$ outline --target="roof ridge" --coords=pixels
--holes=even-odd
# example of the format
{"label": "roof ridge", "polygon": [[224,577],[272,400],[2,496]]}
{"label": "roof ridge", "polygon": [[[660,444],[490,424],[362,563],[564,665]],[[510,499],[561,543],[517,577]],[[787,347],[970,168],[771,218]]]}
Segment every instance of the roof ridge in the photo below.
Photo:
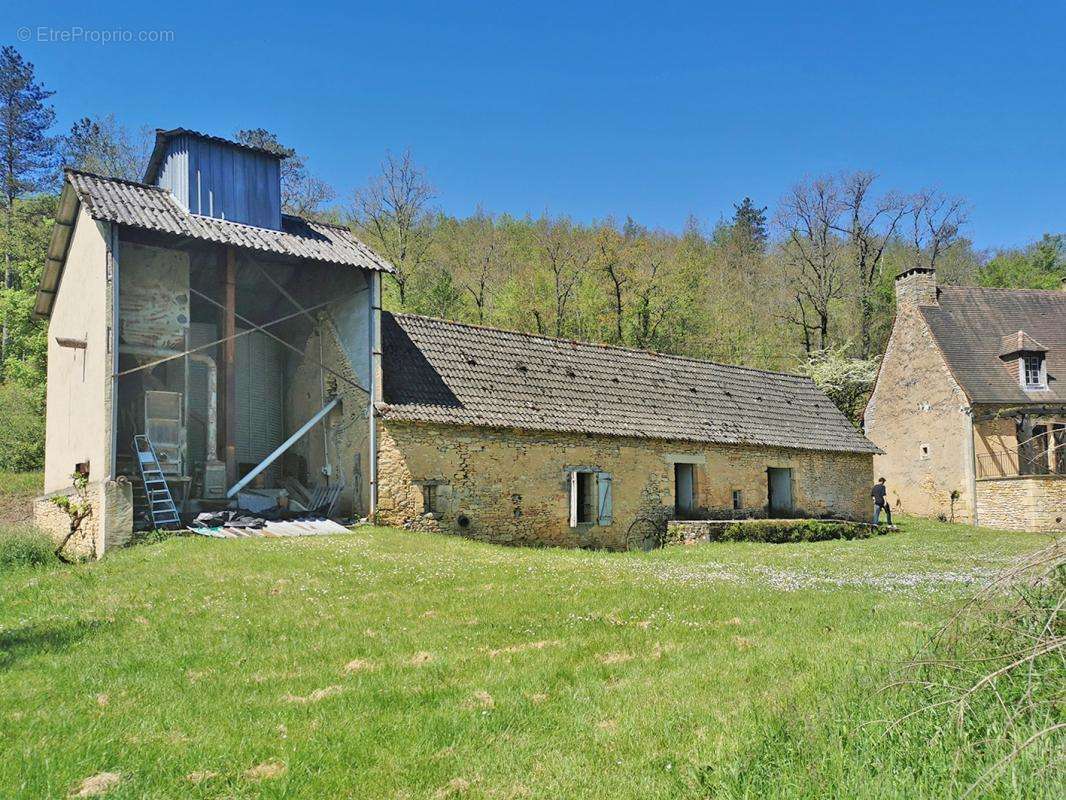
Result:
{"label": "roof ridge", "polygon": [[1031,294],[1040,294],[1060,297],[1066,301],[1066,292],[1061,289],[1037,289],[1006,287],[993,287],[962,285],[942,285],[938,288],[942,290],[974,290],[992,292],[1003,292]]}
{"label": "roof ridge", "polygon": [[810,377],[795,373],[762,369],[743,365],[729,364],[711,360],[651,350],[552,336],[508,329],[404,312],[385,312],[397,317],[438,322],[465,328],[510,334],[521,337],[575,345],[583,345],[602,349],[662,357],[697,364],[714,366],[780,377],[796,378],[813,383]]}
{"label": "roof ridge", "polygon": [[63,168],[64,173],[71,173],[86,176],[100,180],[124,184],[144,189],[148,189],[169,194],[171,193],[162,187],[155,185],[129,179],[121,178],[112,176],[108,176],[82,169],[67,166]]}
{"label": "roof ridge", "polygon": [[[64,172],[86,176],[97,180],[123,184],[162,193],[173,199],[173,194],[166,188],[159,186],[129,179],[103,175],[86,170],[70,167],[63,167]],[[187,217],[210,219],[217,222],[274,232],[284,233],[285,231],[217,217],[212,217],[180,208]],[[311,224],[324,226],[351,233],[350,229],[345,226],[319,221],[293,214],[283,213],[282,217],[292,219]]]}

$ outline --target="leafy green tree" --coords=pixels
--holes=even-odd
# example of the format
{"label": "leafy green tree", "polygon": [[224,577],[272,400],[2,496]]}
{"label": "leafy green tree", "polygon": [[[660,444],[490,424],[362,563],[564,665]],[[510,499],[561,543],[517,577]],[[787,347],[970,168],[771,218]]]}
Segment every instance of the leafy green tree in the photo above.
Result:
{"label": "leafy green tree", "polygon": [[979,285],[991,287],[1011,287],[1037,289],[1059,289],[1066,278],[1066,237],[1062,234],[1045,234],[1041,240],[1021,250],[1007,250],[999,253],[978,271],[977,278]]}
{"label": "leafy green tree", "polygon": [[22,472],[41,469],[44,457],[44,416],[42,412],[43,389],[26,387],[12,382],[0,384],[0,471]]}
{"label": "leafy green tree", "polygon": [[[4,288],[6,293],[16,287],[12,258],[15,200],[25,195],[51,188],[55,184],[57,160],[57,139],[49,134],[55,119],[55,111],[47,101],[54,93],[47,90],[37,81],[33,64],[25,61],[15,48],[5,45],[0,51],[0,165],[3,193],[5,224],[4,249]],[[10,334],[8,317],[4,315],[0,337],[0,371],[6,361]]]}
{"label": "leafy green tree", "polygon": [[124,125],[117,121],[113,114],[81,118],[74,123],[63,141],[62,153],[64,165],[101,175],[139,182],[144,175],[149,153],[147,131],[142,132],[139,138],[131,135]]}

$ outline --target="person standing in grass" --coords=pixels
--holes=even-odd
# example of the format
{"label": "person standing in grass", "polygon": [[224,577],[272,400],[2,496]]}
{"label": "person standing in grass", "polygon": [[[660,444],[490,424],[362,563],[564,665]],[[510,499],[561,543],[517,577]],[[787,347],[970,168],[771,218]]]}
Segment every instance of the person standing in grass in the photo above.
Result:
{"label": "person standing in grass", "polygon": [[882,510],[885,512],[888,525],[892,526],[892,516],[890,504],[887,499],[886,479],[881,476],[871,490],[871,496],[874,501],[874,509],[873,524],[880,525],[880,517]]}

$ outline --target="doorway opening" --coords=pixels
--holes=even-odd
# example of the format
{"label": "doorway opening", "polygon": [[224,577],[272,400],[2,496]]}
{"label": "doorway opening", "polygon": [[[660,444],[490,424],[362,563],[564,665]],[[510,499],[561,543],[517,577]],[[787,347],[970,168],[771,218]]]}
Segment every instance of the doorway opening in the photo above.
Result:
{"label": "doorway opening", "polygon": [[681,518],[691,515],[696,509],[696,481],[695,468],[694,464],[676,463],[674,467],[675,502],[675,515]]}
{"label": "doorway opening", "polygon": [[793,503],[792,470],[788,468],[772,468],[767,468],[768,486],[768,511],[771,516],[783,517],[793,514]]}

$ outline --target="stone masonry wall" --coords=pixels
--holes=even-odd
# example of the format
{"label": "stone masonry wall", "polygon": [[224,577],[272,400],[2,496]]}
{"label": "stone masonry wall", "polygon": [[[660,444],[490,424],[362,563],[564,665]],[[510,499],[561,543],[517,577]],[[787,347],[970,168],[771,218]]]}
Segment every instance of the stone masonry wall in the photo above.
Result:
{"label": "stone masonry wall", "polygon": [[[378,509],[382,523],[440,530],[508,544],[625,548],[629,529],[639,517],[661,523],[674,514],[674,461],[695,461],[697,505],[709,509],[732,509],[733,490],[741,490],[746,509],[761,509],[767,502],[767,467],[790,467],[793,471],[794,501],[799,513],[866,519],[873,460],[869,455],[813,452],[781,449],[703,445],[627,438],[505,430],[388,421],[380,426]],[[612,524],[569,526],[569,471],[574,468],[592,468],[612,475],[613,517]],[[427,481],[436,485],[438,513],[426,517],[422,487]],[[461,516],[469,520],[466,528],[458,524]]]}
{"label": "stone masonry wall", "polygon": [[874,458],[874,471],[887,479],[890,501],[895,509],[921,516],[949,515],[951,511],[951,492],[960,492],[953,511],[957,520],[968,520],[972,517],[970,433],[971,420],[967,412],[968,400],[952,375],[917,307],[902,304],[897,315],[875,387],[864,414],[865,434],[885,452]]}
{"label": "stone masonry wall", "polygon": [[1046,532],[1066,532],[1066,480],[1060,476],[1046,475],[979,480],[977,485],[978,517],[981,525],[1001,529]]}
{"label": "stone masonry wall", "polygon": [[[65,552],[84,558],[96,558],[102,556],[106,551],[123,546],[132,537],[133,523],[132,485],[125,481],[102,481],[89,484],[86,488],[86,497],[93,507],[92,514],[83,520],[78,531],[68,544]],[[57,544],[65,537],[69,529],[69,516],[55,505],[51,499],[57,496],[74,496],[73,487],[48,493],[35,499],[33,504],[34,522],[35,526],[51,536]]]}

